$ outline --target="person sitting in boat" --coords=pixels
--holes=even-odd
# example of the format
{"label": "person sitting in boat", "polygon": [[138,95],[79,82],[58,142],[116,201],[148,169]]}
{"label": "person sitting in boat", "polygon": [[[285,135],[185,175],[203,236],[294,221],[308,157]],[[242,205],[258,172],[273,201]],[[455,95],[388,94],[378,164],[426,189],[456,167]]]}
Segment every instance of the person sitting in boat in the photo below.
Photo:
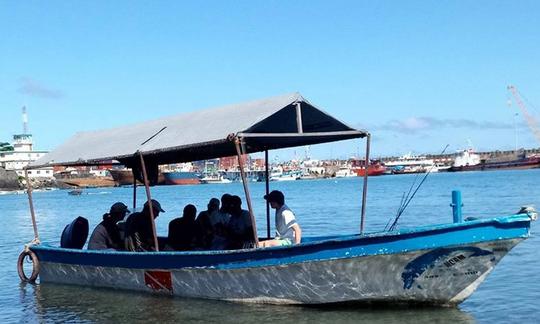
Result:
{"label": "person sitting in boat", "polygon": [[184,207],[182,217],[174,219],[169,223],[168,244],[173,250],[182,251],[187,251],[192,249],[195,245],[195,241],[198,229],[198,225],[195,221],[197,211],[195,205],[189,204]]}
{"label": "person sitting in boat", "polygon": [[211,250],[222,250],[227,248],[228,240],[228,224],[231,217],[230,208],[231,210],[231,201],[233,196],[227,193],[224,193],[221,198],[221,206],[217,212],[210,214],[210,222],[212,227],[213,235],[210,247]]}
{"label": "person sitting in boat", "polygon": [[[154,242],[154,236],[150,216],[150,206],[149,208],[148,200],[144,205],[142,212],[137,212],[133,213],[127,218],[125,228],[126,226],[126,237],[125,241],[127,250],[134,251],[155,251]],[[154,219],[158,217],[161,212],[165,212],[162,208],[160,203],[156,200],[152,198],[152,206],[154,217]]]}
{"label": "person sitting in boat", "polygon": [[264,196],[264,199],[268,201],[271,207],[276,210],[275,219],[276,237],[273,239],[260,242],[258,247],[285,246],[295,244],[299,244],[301,240],[302,231],[296,220],[294,213],[285,204],[285,199],[283,193],[277,190],[275,190]]}
{"label": "person sitting in boat", "polygon": [[207,205],[207,210],[200,212],[196,219],[197,227],[198,228],[196,242],[197,240],[197,246],[203,249],[209,249],[212,243],[214,235],[214,225],[212,221],[217,217],[213,215],[219,214],[220,205],[220,201],[216,198],[211,198]]}
{"label": "person sitting in boat", "polygon": [[253,229],[249,212],[241,208],[242,202],[240,196],[232,196],[230,203],[230,207],[229,211],[231,216],[227,226],[227,249],[239,249],[247,247],[254,242]]}
{"label": "person sitting in boat", "polygon": [[127,206],[121,202],[116,202],[111,207],[109,212],[103,215],[103,221],[98,224],[92,233],[88,245],[88,250],[103,250],[107,249],[122,250],[124,249],[124,244],[121,238],[120,230],[117,224],[119,221],[123,220],[125,216],[129,211]]}

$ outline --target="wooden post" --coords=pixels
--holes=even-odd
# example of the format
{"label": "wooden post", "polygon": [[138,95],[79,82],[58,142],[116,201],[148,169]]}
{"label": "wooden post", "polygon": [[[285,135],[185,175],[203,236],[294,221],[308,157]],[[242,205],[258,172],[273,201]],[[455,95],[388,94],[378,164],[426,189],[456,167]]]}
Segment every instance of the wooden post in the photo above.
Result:
{"label": "wooden post", "polygon": [[365,217],[366,203],[367,196],[368,176],[369,161],[370,149],[370,134],[367,134],[366,146],[365,167],[365,171],[363,184],[362,201],[361,211],[361,215],[360,234],[363,234],[364,230]]}
{"label": "wooden post", "polygon": [[143,178],[146,191],[147,201],[148,201],[148,205],[150,212],[151,223],[154,240],[155,251],[159,251],[159,246],[157,238],[157,234],[155,225],[154,212],[152,203],[151,196],[148,179],[144,160],[142,153],[139,151],[140,160],[141,164],[141,168],[143,173]]}
{"label": "wooden post", "polygon": [[[266,195],[270,194],[269,193],[269,159],[268,150],[265,150],[265,181]],[[267,199],[266,201],[266,209],[267,229],[267,238],[270,239],[270,205]]]}
{"label": "wooden post", "polygon": [[131,212],[135,212],[136,207],[137,193],[137,181],[134,170],[132,167],[133,183],[133,211]]}
{"label": "wooden post", "polygon": [[25,178],[27,186],[27,193],[29,202],[29,206],[31,215],[31,217],[33,228],[35,239],[36,242],[39,243],[39,238],[36,220],[35,215],[34,204],[33,206],[32,186],[29,178],[28,171],[25,167]]}
{"label": "wooden post", "polygon": [[257,232],[255,219],[252,206],[250,194],[247,182],[244,168],[244,164],[242,160],[242,153],[240,147],[240,140],[238,137],[234,137],[234,143],[236,148],[241,177],[243,185],[247,203],[250,216],[251,220],[254,237],[255,241],[255,245],[258,246],[258,236]]}

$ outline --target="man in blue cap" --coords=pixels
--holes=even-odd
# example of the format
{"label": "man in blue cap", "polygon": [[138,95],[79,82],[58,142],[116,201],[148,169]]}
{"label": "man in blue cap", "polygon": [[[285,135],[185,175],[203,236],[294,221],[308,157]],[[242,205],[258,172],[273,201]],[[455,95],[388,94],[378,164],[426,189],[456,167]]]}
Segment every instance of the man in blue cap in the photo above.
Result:
{"label": "man in blue cap", "polygon": [[276,210],[275,219],[276,237],[273,239],[259,242],[259,247],[285,246],[295,244],[299,244],[301,240],[302,231],[296,220],[294,213],[285,204],[285,199],[283,193],[277,190],[275,190],[264,196],[264,199],[268,201],[270,205],[270,207]]}

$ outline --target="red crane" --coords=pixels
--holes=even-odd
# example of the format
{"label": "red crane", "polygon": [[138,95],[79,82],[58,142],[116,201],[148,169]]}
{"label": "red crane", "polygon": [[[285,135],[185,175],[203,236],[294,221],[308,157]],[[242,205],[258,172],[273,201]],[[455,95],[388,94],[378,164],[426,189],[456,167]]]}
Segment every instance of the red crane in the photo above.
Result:
{"label": "red crane", "polygon": [[540,143],[540,128],[539,124],[537,120],[533,115],[529,113],[527,107],[522,99],[522,96],[514,85],[509,85],[507,88],[510,92],[522,113],[528,126],[532,132],[538,142]]}

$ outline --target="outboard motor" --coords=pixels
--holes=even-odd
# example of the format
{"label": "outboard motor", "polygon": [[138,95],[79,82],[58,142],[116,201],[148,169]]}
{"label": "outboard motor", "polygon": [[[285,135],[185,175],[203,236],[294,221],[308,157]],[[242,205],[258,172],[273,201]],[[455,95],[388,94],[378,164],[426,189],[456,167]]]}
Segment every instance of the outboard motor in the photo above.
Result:
{"label": "outboard motor", "polygon": [[61,247],[64,248],[78,249],[82,249],[87,239],[89,231],[89,224],[87,219],[83,217],[79,216],[73,221],[65,227],[62,233],[61,240]]}

